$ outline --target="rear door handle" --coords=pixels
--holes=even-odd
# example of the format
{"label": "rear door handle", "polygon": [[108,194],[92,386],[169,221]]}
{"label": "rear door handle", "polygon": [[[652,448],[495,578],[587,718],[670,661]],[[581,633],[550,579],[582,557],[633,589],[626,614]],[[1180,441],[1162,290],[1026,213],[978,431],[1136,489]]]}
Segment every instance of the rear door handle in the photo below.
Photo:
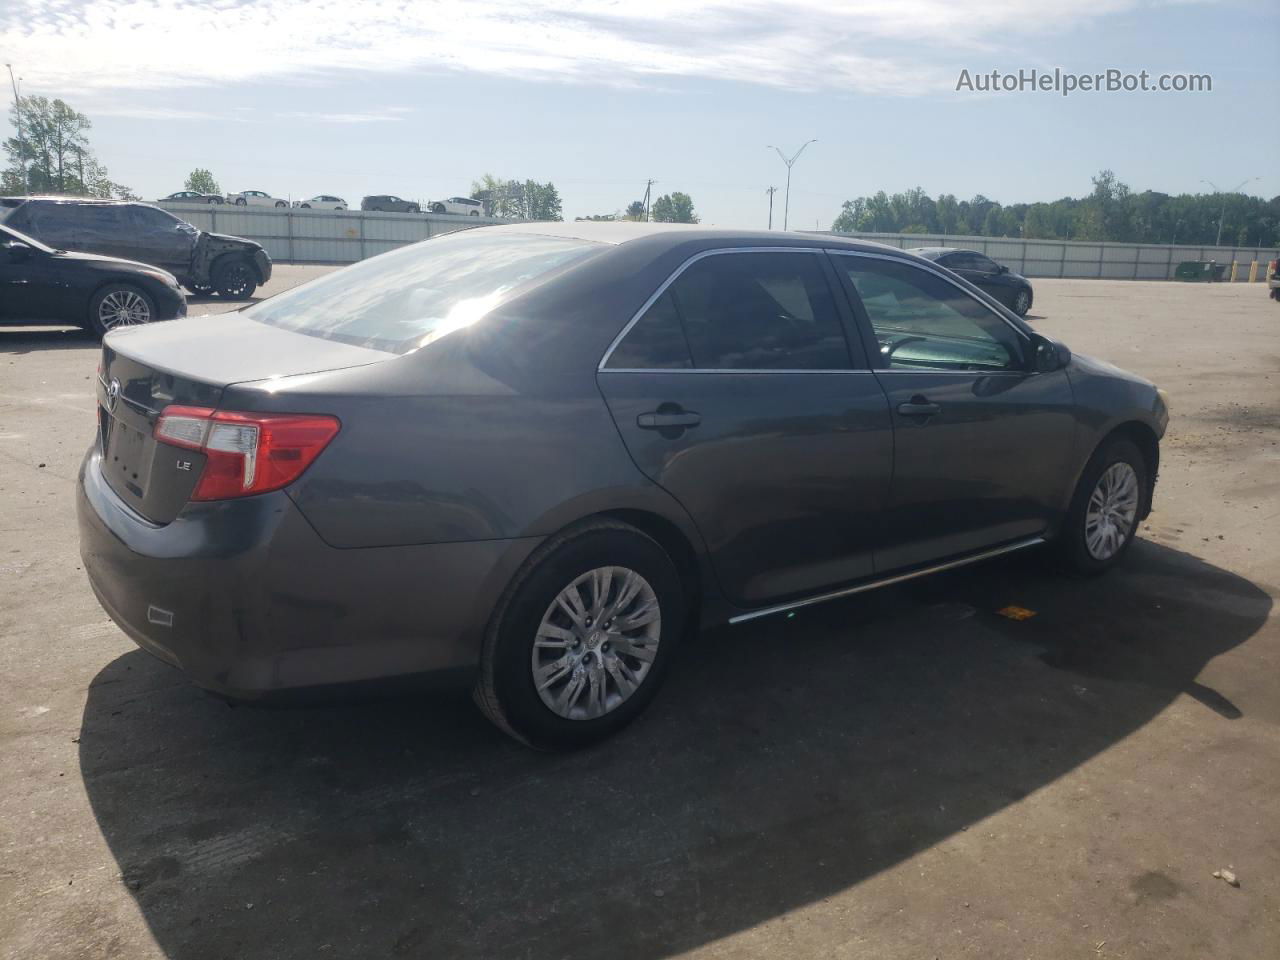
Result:
{"label": "rear door handle", "polygon": [[651,412],[638,415],[636,424],[643,429],[680,429],[698,426],[702,420],[699,413],[687,411],[680,412]]}
{"label": "rear door handle", "polygon": [[911,401],[900,404],[897,409],[898,414],[905,416],[931,416],[941,413],[941,406],[922,397],[913,397]]}

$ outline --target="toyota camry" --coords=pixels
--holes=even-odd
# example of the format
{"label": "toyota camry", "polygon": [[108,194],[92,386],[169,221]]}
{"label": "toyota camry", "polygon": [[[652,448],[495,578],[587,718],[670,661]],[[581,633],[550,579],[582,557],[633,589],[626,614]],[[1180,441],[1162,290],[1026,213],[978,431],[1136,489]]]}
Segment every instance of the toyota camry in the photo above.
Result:
{"label": "toyota camry", "polygon": [[253,699],[331,685],[459,670],[473,678],[477,703],[503,730],[540,749],[579,745],[613,733],[648,705],[693,624],[740,623],[1020,550],[1049,545],[1073,572],[1100,573],[1121,560],[1151,507],[1168,408],[1155,386],[1032,330],[1016,314],[955,274],[904,250],[834,237],[626,223],[539,223],[480,228],[441,236],[358,263],[232,314],[116,330],[104,340],[98,384],[98,431],[79,471],[78,506],[84,568],[106,612],[142,647],[222,696]]}

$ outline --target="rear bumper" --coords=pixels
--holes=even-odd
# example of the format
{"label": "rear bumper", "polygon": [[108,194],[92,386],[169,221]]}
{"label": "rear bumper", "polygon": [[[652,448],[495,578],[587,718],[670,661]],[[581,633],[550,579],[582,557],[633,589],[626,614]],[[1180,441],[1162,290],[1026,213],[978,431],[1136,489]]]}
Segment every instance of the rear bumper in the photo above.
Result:
{"label": "rear bumper", "polygon": [[225,502],[189,504],[172,523],[156,527],[135,514],[103,481],[96,448],[87,454],[78,477],[77,504],[82,559],[91,584],[105,611],[140,647],[184,671],[199,685],[230,697],[254,699],[278,692],[474,668],[487,618],[508,578],[539,542],[537,538],[359,549],[335,549],[321,541],[284,491]]}

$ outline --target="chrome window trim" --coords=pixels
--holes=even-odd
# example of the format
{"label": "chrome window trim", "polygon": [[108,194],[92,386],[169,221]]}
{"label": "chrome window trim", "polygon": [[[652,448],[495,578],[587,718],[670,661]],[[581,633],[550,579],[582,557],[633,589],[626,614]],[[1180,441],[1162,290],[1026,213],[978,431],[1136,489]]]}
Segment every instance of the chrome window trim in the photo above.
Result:
{"label": "chrome window trim", "polygon": [[868,374],[873,374],[874,370],[856,370],[851,367],[839,367],[835,370],[814,370],[809,367],[787,367],[787,369],[770,369],[760,370],[753,367],[704,367],[678,366],[613,366],[606,370],[595,370],[601,374]]}
{"label": "chrome window trim", "polygon": [[1030,547],[1046,543],[1044,536],[1038,535],[944,562],[870,581],[834,591],[811,596],[790,602],[752,610],[729,618],[729,624],[737,624],[773,614],[813,605],[893,585],[936,573],[964,566]]}
{"label": "chrome window trim", "polygon": [[[817,247],[766,246],[716,248],[702,251],[686,259],[657,289],[641,306],[610,344],[597,366],[597,373],[614,372],[637,373],[672,372],[695,373],[754,373],[758,372],[781,373],[808,373],[833,372],[825,370],[761,370],[702,368],[619,368],[607,371],[606,366],[613,352],[635,325],[649,309],[686,270],[698,261],[711,256],[742,253],[774,253],[823,255],[825,249]],[[872,372],[851,367],[846,370],[842,368],[835,372]],[[848,336],[841,323],[842,335]],[[837,292],[833,290],[832,294],[834,298]]]}
{"label": "chrome window trim", "polygon": [[881,254],[835,248],[826,248],[826,252],[832,255],[851,257],[859,257],[894,262],[935,276],[947,282],[1010,328],[1030,346],[1032,339],[1030,335],[1001,313],[977,297],[954,279],[944,273],[930,261],[926,261],[928,266],[904,258]]}

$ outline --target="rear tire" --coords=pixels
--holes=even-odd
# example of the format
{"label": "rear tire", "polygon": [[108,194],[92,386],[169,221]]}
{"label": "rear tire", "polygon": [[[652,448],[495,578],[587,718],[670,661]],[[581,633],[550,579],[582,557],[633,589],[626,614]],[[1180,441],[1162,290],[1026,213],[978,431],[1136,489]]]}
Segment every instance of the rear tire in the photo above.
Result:
{"label": "rear tire", "polygon": [[277,208],[284,208],[288,206],[287,202],[281,201],[275,201],[277,202],[273,205]]}
{"label": "rear tire", "polygon": [[156,316],[156,307],[150,295],[136,285],[112,282],[105,285],[96,292],[90,300],[87,318],[87,327],[100,338],[113,329],[151,322]]}
{"label": "rear tire", "polygon": [[408,208],[408,212],[414,214],[420,214],[422,209],[416,204],[411,204]]}
{"label": "rear tire", "polygon": [[210,281],[219,295],[227,299],[249,299],[257,288],[257,274],[252,264],[245,257],[229,256],[215,262]]}
{"label": "rear tire", "polygon": [[[584,746],[614,734],[643,711],[660,687],[686,624],[686,597],[674,564],[660,545],[637,529],[610,519],[573,526],[541,546],[507,589],[492,615],[482,648],[480,674],[473,697],[482,710],[501,730],[537,750],[560,750]],[[560,599],[576,595],[582,603],[582,617],[574,618]]]}
{"label": "rear tire", "polygon": [[[1081,476],[1057,543],[1061,561],[1070,573],[1087,576],[1098,575],[1118,564],[1131,547],[1140,521],[1147,511],[1149,492],[1149,467],[1137,446],[1128,439],[1118,437],[1105,441],[1094,453]],[[1122,493],[1129,483],[1133,483],[1131,519],[1125,520],[1128,500]]]}

